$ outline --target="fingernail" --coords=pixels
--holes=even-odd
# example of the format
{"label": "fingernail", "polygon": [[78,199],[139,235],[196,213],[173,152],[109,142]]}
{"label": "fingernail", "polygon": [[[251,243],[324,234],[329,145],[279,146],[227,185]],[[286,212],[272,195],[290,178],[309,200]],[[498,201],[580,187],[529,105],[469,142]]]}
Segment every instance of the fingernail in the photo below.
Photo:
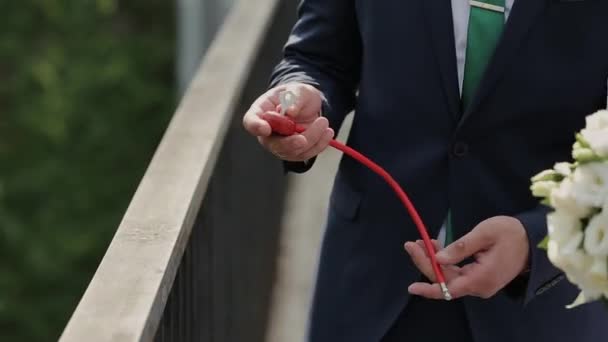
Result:
{"label": "fingernail", "polygon": [[410,248],[411,248],[408,244],[407,242],[404,246],[404,248],[409,255],[411,256],[411,253]]}

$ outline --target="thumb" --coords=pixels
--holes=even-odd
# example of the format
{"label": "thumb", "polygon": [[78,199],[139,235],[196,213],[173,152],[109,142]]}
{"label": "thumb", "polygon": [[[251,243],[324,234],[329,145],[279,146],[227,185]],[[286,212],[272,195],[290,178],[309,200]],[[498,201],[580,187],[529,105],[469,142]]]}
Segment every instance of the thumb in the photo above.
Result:
{"label": "thumb", "polygon": [[298,100],[295,104],[288,108],[285,114],[290,117],[299,123],[307,124],[311,123],[315,120],[320,116],[320,109],[315,107],[314,105],[308,102],[303,102],[302,100]]}
{"label": "thumb", "polygon": [[310,94],[304,93],[300,96],[298,96],[297,100],[293,105],[286,109],[286,115],[291,117],[297,122],[305,124],[311,123],[315,120],[320,116],[321,106],[321,100],[315,98]]}
{"label": "thumb", "polygon": [[443,265],[452,265],[460,263],[466,259],[488,248],[491,242],[491,235],[485,232],[483,228],[478,226],[469,233],[446,247],[444,249],[437,253],[436,257],[438,262]]}
{"label": "thumb", "polygon": [[257,111],[251,108],[246,114],[243,119],[243,125],[246,130],[251,134],[255,136],[271,136],[272,130],[268,122],[264,120],[259,116]]}
{"label": "thumb", "polygon": [[300,115],[305,103],[302,99],[302,96],[298,96],[296,101],[289,107],[285,109],[286,115],[295,118]]}

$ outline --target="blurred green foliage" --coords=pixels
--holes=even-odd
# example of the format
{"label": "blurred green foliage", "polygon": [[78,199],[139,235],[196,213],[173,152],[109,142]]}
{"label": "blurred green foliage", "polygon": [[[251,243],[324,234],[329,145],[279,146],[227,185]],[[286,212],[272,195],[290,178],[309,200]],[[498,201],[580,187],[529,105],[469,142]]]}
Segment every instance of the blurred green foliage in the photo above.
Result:
{"label": "blurred green foliage", "polygon": [[57,339],[93,274],[116,228],[166,126],[175,103],[174,88],[174,2],[165,0],[4,0],[0,2],[0,183],[0,341],[52,341]]}

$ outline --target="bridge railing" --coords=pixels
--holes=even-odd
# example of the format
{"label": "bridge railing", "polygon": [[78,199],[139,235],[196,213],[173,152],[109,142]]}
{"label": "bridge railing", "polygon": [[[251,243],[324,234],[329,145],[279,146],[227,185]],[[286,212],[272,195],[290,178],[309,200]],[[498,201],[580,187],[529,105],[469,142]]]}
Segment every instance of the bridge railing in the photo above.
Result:
{"label": "bridge railing", "polygon": [[241,0],[236,3],[211,47],[174,116],[152,160],[97,271],[61,337],[60,342],[211,341],[224,342],[263,341],[275,267],[280,220],[286,185],[280,164],[257,146],[254,139],[247,136],[241,127],[241,117],[252,101],[265,90],[271,69],[277,60],[295,16],[295,1],[273,0]]}

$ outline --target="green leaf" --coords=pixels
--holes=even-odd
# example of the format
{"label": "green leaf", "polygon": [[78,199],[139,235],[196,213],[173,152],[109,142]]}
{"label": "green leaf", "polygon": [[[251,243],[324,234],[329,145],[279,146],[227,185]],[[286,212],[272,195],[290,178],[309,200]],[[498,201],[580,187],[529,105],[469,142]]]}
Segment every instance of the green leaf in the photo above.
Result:
{"label": "green leaf", "polygon": [[552,206],[550,198],[545,198],[545,199],[541,201],[541,205],[542,204],[546,206],[550,206],[548,207]]}
{"label": "green leaf", "polygon": [[538,245],[537,247],[541,249],[546,250],[548,249],[548,245],[550,238],[549,240],[549,236],[546,236]]}

